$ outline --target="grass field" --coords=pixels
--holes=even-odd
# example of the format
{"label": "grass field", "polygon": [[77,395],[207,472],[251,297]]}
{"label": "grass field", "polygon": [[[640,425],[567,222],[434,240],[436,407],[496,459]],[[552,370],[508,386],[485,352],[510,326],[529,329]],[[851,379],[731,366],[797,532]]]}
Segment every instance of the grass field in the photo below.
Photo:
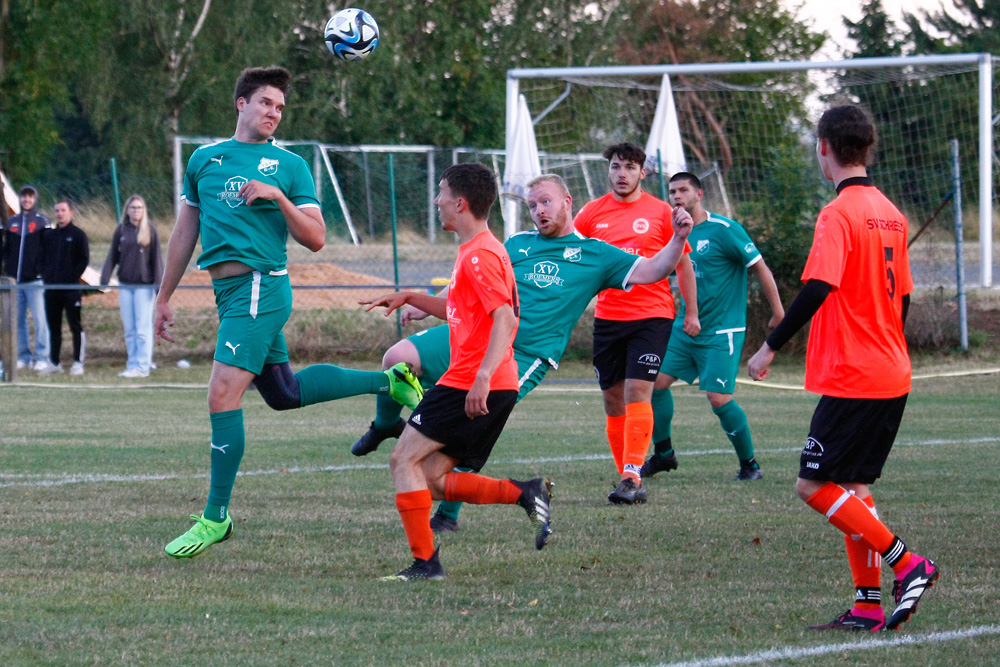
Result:
{"label": "grass field", "polygon": [[[233,500],[235,536],[192,560],[174,561],[163,554],[163,545],[188,527],[187,515],[201,511],[207,490],[208,440],[203,369],[158,371],[160,379],[195,381],[192,387],[135,388],[118,383],[113,371],[89,370],[84,378],[0,387],[0,663],[7,665],[135,664],[290,665],[334,664],[507,665],[784,664],[995,665],[1000,655],[1000,538],[997,531],[1000,376],[995,375],[917,380],[883,481],[873,487],[883,519],[914,549],[938,560],[944,574],[902,632],[872,636],[807,632],[804,625],[830,620],[849,607],[854,595],[839,533],[797,499],[792,488],[815,397],[796,391],[742,385],[737,394],[750,419],[765,477],[762,482],[735,484],[736,459],[702,396],[689,388],[677,389],[674,434],[682,467],[647,481],[651,501],[643,507],[608,507],[603,500],[617,481],[604,439],[601,399],[595,385],[547,383],[518,406],[484,473],[523,479],[548,474],[555,482],[553,539],[542,553],[533,549],[531,525],[519,507],[465,507],[460,532],[444,536],[441,556],[449,577],[443,582],[392,585],[375,579],[410,564],[387,469],[386,450],[357,460],[348,449],[370,420],[371,400],[359,398],[282,414],[270,411],[255,394],[246,398],[247,450]],[[801,382],[797,365],[777,370],[780,381]],[[891,576],[886,568],[882,595],[890,600]]]}

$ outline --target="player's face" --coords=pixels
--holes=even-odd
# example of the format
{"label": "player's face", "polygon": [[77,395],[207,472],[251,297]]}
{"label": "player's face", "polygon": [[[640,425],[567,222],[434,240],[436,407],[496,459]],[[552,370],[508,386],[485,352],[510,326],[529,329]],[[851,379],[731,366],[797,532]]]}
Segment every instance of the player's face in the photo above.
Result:
{"label": "player's face", "polygon": [[265,86],[256,90],[249,98],[240,98],[237,102],[237,109],[239,113],[239,119],[238,123],[253,140],[263,141],[272,136],[280,123],[285,103],[285,96],[280,90],[272,86]]}
{"label": "player's face", "polygon": [[688,179],[679,179],[681,180],[671,182],[669,186],[669,197],[670,201],[673,206],[681,206],[690,213],[693,213],[696,206],[702,201],[703,195],[703,191],[696,188]]}
{"label": "player's face", "polygon": [[630,160],[626,160],[615,154],[609,162],[609,179],[613,192],[621,198],[626,198],[632,195],[637,190],[642,179],[645,175],[645,170],[641,164]]}
{"label": "player's face", "polygon": [[558,185],[551,182],[543,181],[533,186],[528,193],[527,202],[532,219],[540,234],[548,238],[554,238],[566,235],[571,229],[571,196],[567,193],[563,193]]}
{"label": "player's face", "polygon": [[448,184],[447,180],[442,179],[439,184],[439,191],[434,201],[435,206],[437,206],[440,220],[443,228],[447,231],[457,231],[455,225],[461,205],[461,198],[454,194]]}
{"label": "player's face", "polygon": [[63,226],[72,221],[72,210],[66,202],[60,202],[55,205],[54,209],[56,220],[59,226]]}

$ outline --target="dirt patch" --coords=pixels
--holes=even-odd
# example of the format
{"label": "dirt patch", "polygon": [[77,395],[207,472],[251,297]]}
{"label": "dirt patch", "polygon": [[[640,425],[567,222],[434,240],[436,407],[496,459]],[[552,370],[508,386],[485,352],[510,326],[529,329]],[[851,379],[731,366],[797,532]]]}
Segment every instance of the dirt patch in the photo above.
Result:
{"label": "dirt patch", "polygon": [[[296,288],[305,287],[309,289],[295,289],[294,309],[334,308],[349,309],[359,308],[357,301],[362,298],[377,296],[389,290],[378,286],[393,284],[373,276],[351,272],[329,263],[292,264],[288,267],[291,284]],[[175,308],[190,309],[215,309],[214,293],[211,287],[211,278],[207,271],[197,270],[186,273],[180,282],[179,288],[171,299],[171,303]],[[117,289],[107,293],[88,296],[85,304],[118,307]],[[333,284],[336,288],[322,288]]]}

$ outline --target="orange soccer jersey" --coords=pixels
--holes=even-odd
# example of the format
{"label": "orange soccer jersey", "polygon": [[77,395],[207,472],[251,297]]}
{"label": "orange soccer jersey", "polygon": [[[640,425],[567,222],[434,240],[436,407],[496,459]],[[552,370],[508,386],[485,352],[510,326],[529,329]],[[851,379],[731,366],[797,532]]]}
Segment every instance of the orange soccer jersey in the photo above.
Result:
{"label": "orange soccer jersey", "polygon": [[[631,254],[650,258],[671,241],[673,235],[671,209],[667,203],[643,191],[640,198],[633,202],[621,203],[610,193],[586,204],[577,215],[574,223],[577,230],[586,236],[602,240]],[[609,289],[600,293],[595,314],[597,318],[618,321],[631,321],[657,317],[674,319],[674,303],[668,278],[654,284],[633,286],[629,291]],[[685,253],[690,252],[690,247],[685,243]]]}
{"label": "orange soccer jersey", "polygon": [[842,188],[838,197],[821,211],[816,226],[812,248],[802,276],[803,282],[816,279],[829,283],[833,288],[813,319],[808,342],[806,366],[806,389],[819,394],[844,398],[894,398],[910,392],[911,368],[902,323],[902,297],[913,291],[907,248],[908,226],[906,218],[877,188],[866,184],[852,184]]}
{"label": "orange soccer jersey", "polygon": [[[447,309],[450,344],[450,358],[449,369],[437,383],[462,390],[471,389],[490,340],[493,323],[491,313],[503,304],[510,304],[518,314],[517,294],[510,259],[505,249],[489,231],[483,231],[460,247],[447,297]],[[507,353],[491,379],[490,390],[518,390],[517,366],[513,356],[512,343],[517,328],[507,343]]]}

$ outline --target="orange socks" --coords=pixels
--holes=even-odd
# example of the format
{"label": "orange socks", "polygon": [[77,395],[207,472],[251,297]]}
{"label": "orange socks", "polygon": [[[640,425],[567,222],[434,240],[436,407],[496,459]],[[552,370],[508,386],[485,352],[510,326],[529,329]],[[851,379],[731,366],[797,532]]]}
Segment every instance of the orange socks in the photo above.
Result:
{"label": "orange socks", "polygon": [[396,493],[396,505],[401,517],[407,539],[414,557],[424,560],[430,559],[434,552],[434,541],[433,532],[430,526],[430,512],[432,505],[432,497],[428,488],[416,491]]}
{"label": "orange socks", "polygon": [[618,473],[621,474],[623,470],[623,456],[625,444],[625,425],[627,417],[625,414],[618,416],[606,416],[606,432],[611,451]]}
{"label": "orange socks", "polygon": [[857,536],[880,553],[884,553],[893,543],[894,536],[879,519],[874,516],[867,504],[837,484],[828,482],[805,502],[812,508],[825,515],[828,521],[847,536]]}
{"label": "orange socks", "polygon": [[445,500],[463,502],[475,504],[512,504],[516,503],[521,494],[521,489],[511,481],[506,479],[500,480],[487,477],[475,473],[459,472],[451,472],[445,476]]}
{"label": "orange socks", "polygon": [[[849,564],[856,592],[855,609],[875,609],[881,606],[881,554],[876,551],[865,541],[852,535],[845,535],[845,545]],[[874,517],[878,517],[872,495],[862,500]]]}
{"label": "orange socks", "polygon": [[642,402],[634,402],[626,405],[626,416],[624,426],[624,443],[621,472],[625,475],[640,480],[639,472],[645,460],[651,439],[654,422],[652,407],[650,403]]}

